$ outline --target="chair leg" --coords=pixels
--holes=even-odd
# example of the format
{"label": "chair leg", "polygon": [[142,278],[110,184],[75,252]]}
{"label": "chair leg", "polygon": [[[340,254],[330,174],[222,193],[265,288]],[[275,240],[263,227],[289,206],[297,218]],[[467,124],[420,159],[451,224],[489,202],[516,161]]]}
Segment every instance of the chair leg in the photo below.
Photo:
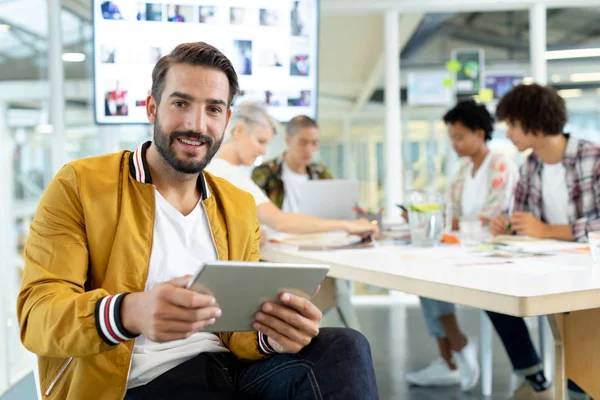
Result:
{"label": "chair leg", "polygon": [[336,279],[335,285],[336,289],[336,299],[337,309],[343,324],[347,327],[360,331],[361,329],[357,314],[355,309],[351,302],[350,286],[349,282],[341,279]]}
{"label": "chair leg", "polygon": [[554,355],[554,349],[552,345],[553,339],[551,330],[547,320],[546,316],[540,316],[537,318],[538,322],[538,331],[540,347],[540,358],[546,372],[547,379],[551,382],[552,380],[552,370],[554,365],[553,361]]}
{"label": "chair leg", "polygon": [[564,316],[560,313],[555,315],[548,315],[547,317],[554,340],[555,348],[555,378],[554,376],[555,399],[562,400],[567,400],[567,388],[565,368],[564,337]]}
{"label": "chair leg", "polygon": [[485,311],[480,311],[480,342],[481,364],[481,373],[482,395],[487,397],[492,395],[492,391],[493,367],[492,363],[493,357],[492,337],[493,333],[492,327]]}
{"label": "chair leg", "polygon": [[32,367],[32,371],[34,379],[34,382],[36,389],[37,400],[43,400],[43,396],[41,392],[41,387],[39,375],[38,364],[37,355],[33,354],[34,353],[29,353],[29,357],[31,361]]}

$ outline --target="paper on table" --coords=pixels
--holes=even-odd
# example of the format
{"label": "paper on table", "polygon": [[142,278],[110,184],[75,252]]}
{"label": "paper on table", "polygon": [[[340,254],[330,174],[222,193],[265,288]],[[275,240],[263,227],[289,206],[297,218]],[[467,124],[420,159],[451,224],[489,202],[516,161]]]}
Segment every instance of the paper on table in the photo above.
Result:
{"label": "paper on table", "polygon": [[278,244],[291,246],[303,251],[316,251],[331,250],[354,249],[374,247],[374,242],[370,237],[365,238],[355,235],[349,235],[344,232],[330,232],[332,233],[296,235],[289,235],[281,234],[275,235],[269,238],[269,242]]}
{"label": "paper on table", "polygon": [[511,248],[517,251],[529,253],[550,253],[567,250],[577,249],[582,247],[582,244],[577,242],[571,242],[548,239],[540,239],[527,236],[521,236],[499,235],[492,240],[494,244]]}
{"label": "paper on table", "polygon": [[383,223],[382,230],[383,231],[398,231],[407,232],[411,229],[410,228],[409,224],[404,221],[403,222],[389,223]]}
{"label": "paper on table", "polygon": [[418,258],[434,260],[435,259],[469,259],[480,258],[486,255],[485,253],[478,253],[466,251],[459,246],[443,244],[437,247],[425,247],[403,246],[401,252],[398,256],[400,258]]}

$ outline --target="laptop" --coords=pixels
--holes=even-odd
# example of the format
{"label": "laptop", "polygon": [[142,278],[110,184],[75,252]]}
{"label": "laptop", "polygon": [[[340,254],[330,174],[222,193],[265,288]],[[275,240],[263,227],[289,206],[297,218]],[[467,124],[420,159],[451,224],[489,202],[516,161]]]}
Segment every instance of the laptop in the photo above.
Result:
{"label": "laptop", "polygon": [[356,219],[352,208],[360,199],[360,182],[356,180],[328,179],[322,180],[311,180],[301,183],[299,188],[298,209],[298,213],[320,218],[348,220]]}

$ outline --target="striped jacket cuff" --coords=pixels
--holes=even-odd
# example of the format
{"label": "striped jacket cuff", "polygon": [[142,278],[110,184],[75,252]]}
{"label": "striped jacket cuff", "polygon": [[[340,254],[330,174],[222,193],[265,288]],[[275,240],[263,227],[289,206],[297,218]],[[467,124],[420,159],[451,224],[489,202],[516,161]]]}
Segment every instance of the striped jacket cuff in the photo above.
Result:
{"label": "striped jacket cuff", "polygon": [[97,301],[95,309],[96,327],[101,338],[107,343],[111,345],[116,345],[122,342],[134,339],[137,335],[135,335],[126,330],[121,321],[121,304],[125,296],[130,293],[124,293],[112,296],[108,296],[101,298]]}
{"label": "striped jacket cuff", "polygon": [[264,355],[268,355],[277,354],[276,350],[272,348],[269,344],[267,339],[268,339],[267,335],[264,334],[260,332],[257,332],[258,340],[258,344],[259,352]]}

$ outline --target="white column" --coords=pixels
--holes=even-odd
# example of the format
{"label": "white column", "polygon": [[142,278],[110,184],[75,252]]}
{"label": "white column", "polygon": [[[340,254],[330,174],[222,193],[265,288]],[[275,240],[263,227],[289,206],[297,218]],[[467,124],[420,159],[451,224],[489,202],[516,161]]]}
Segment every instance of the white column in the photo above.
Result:
{"label": "white column", "polygon": [[530,53],[531,71],[534,82],[543,85],[547,85],[547,63],[545,57],[547,28],[546,5],[541,3],[537,3],[532,6],[529,12],[530,38]]}
{"label": "white column", "polygon": [[[547,46],[547,10],[545,4],[541,3],[536,3],[531,8],[529,12],[530,36],[530,57],[532,78],[534,82],[543,85],[547,85],[547,62],[545,58],[545,54]],[[540,349],[540,353],[546,374],[549,380],[551,380],[554,362],[553,357],[553,344],[551,330],[544,317],[539,317],[538,322]]]}
{"label": "white column", "polygon": [[61,0],[48,0],[48,23],[49,29],[48,58],[48,68],[50,88],[50,122],[53,127],[51,146],[51,155],[52,175],[56,174],[61,167],[65,164],[66,157],[65,148],[65,109],[64,86],[64,74],[62,56],[62,45]]}
{"label": "white column", "polygon": [[377,138],[371,137],[367,137],[367,158],[368,162],[367,169],[368,174],[367,175],[368,179],[366,201],[366,208],[371,209],[375,211],[379,204],[377,196],[378,190],[377,183],[378,179],[377,168],[377,145],[378,141]]}
{"label": "white column", "polygon": [[343,121],[343,143],[344,165],[344,174],[347,179],[356,179],[356,174],[352,151],[352,122],[350,118],[345,118]]}
{"label": "white column", "polygon": [[[0,262],[1,270],[4,276],[12,276],[11,272],[15,269],[14,258],[16,244],[14,239],[13,201],[13,183],[14,179],[12,167],[13,151],[11,136],[8,129],[7,112],[7,106],[6,102],[0,102],[0,180],[1,184],[0,189],[0,254],[3,255]],[[9,329],[7,325],[9,316],[8,307],[14,307],[14,288],[10,286],[16,284],[11,279],[2,279],[0,285],[0,395],[9,387]]]}
{"label": "white column", "polygon": [[400,61],[398,32],[399,28],[399,15],[397,11],[387,10],[385,14],[384,32],[385,72],[385,106],[386,110],[385,139],[385,164],[386,168],[384,172],[385,186],[385,202],[386,212],[388,216],[394,211],[395,203],[401,203],[403,194],[403,183],[401,140],[400,78]]}

